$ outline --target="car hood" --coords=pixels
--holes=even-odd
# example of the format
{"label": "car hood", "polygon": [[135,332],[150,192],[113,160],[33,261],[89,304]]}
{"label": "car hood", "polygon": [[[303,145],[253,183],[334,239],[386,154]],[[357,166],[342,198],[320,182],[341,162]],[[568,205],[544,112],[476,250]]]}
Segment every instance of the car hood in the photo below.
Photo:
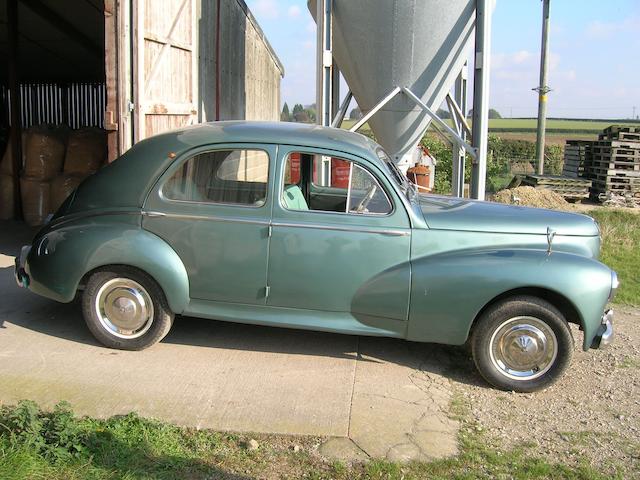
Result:
{"label": "car hood", "polygon": [[596,222],[589,216],[545,209],[507,205],[498,203],[430,195],[419,195],[419,202],[427,225],[433,229],[524,234],[546,234],[549,227],[558,235],[581,236],[599,236],[599,231]]}

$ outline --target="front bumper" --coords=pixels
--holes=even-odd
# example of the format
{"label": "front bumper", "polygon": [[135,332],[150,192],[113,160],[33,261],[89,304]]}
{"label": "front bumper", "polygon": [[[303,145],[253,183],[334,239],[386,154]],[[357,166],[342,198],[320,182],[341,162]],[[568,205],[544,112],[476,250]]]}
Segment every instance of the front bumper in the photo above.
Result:
{"label": "front bumper", "polygon": [[15,258],[15,263],[14,274],[16,282],[20,287],[27,288],[29,287],[30,279],[28,275],[25,270],[25,265],[27,257],[31,249],[31,246],[27,245],[22,247],[19,256]]}
{"label": "front bumper", "polygon": [[614,313],[612,309],[609,309],[604,312],[602,319],[602,322],[594,339],[592,343],[591,348],[598,349],[606,346],[612,343],[614,335],[613,323],[614,317]]}

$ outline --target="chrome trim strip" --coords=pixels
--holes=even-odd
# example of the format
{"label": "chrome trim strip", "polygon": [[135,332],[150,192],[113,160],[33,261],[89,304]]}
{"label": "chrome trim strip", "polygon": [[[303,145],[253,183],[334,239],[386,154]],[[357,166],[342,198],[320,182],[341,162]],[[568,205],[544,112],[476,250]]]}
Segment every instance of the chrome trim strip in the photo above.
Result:
{"label": "chrome trim strip", "polygon": [[253,220],[238,218],[220,217],[218,216],[202,215],[180,214],[174,213],[163,213],[159,216],[166,218],[180,219],[197,220],[217,221],[228,222],[250,224],[269,226],[270,222],[266,220]]}
{"label": "chrome trim strip", "polygon": [[[145,214],[140,210],[87,210],[65,215],[59,217],[42,227],[41,231],[47,229],[51,229],[60,225],[85,218],[103,216],[115,216],[122,215],[139,216]],[[40,233],[39,231],[34,240],[38,238]]]}
{"label": "chrome trim strip", "polygon": [[409,236],[412,232],[403,230],[385,229],[367,229],[355,227],[346,227],[326,225],[301,224],[278,222],[274,222],[271,224],[275,227],[311,228],[312,229],[342,231],[378,234],[392,236]]}

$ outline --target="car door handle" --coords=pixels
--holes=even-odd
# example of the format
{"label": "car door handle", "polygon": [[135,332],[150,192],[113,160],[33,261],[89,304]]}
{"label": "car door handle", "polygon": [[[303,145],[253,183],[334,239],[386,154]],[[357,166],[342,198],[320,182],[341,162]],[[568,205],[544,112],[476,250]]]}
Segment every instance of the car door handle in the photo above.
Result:
{"label": "car door handle", "polygon": [[161,217],[165,217],[166,215],[165,213],[153,211],[144,211],[141,213],[145,216],[152,218]]}

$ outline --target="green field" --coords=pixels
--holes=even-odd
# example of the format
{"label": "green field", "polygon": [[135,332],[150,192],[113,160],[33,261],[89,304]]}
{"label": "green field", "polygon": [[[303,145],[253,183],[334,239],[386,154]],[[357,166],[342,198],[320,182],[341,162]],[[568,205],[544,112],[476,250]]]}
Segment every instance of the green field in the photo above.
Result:
{"label": "green field", "polygon": [[[623,122],[612,120],[576,120],[548,119],[546,127],[547,144],[554,144],[563,145],[567,139],[586,140],[597,140],[597,134],[612,125],[632,125],[640,127],[640,122]],[[531,141],[535,142],[537,120],[533,118],[503,118],[501,119],[490,119],[489,124],[489,132],[506,139]],[[356,122],[352,120],[345,120],[341,127],[345,129],[349,128]],[[370,130],[367,123],[358,132],[370,135]],[[429,128],[428,135],[432,135],[433,127]],[[452,121],[446,120],[450,126]]]}
{"label": "green field", "polygon": [[[566,133],[570,132],[585,133],[592,133],[596,134],[613,124],[618,125],[636,125],[640,126],[639,122],[631,123],[623,123],[611,120],[611,121],[572,120],[548,119],[546,126],[547,132],[551,132]],[[490,131],[501,132],[520,132],[535,131],[537,127],[537,119],[501,118],[503,119],[490,119],[489,126]]]}

